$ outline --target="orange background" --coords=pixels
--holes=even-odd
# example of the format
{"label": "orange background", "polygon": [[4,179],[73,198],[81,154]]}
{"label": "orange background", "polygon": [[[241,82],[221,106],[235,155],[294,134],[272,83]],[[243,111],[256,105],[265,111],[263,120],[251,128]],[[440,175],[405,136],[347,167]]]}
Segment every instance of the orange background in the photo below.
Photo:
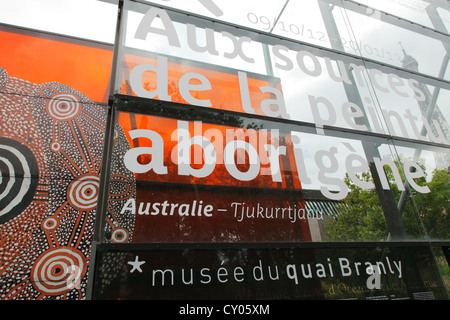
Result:
{"label": "orange background", "polygon": [[[139,139],[131,140],[128,131],[136,129],[146,129],[154,131],[160,135],[164,142],[164,164],[168,169],[168,174],[164,175],[158,175],[152,170],[146,173],[136,175],[136,179],[142,181],[151,181],[194,184],[264,188],[301,189],[301,184],[299,180],[293,154],[293,146],[289,136],[280,136],[280,145],[285,145],[287,148],[287,154],[280,159],[282,182],[274,182],[271,175],[263,175],[259,174],[256,178],[250,181],[241,181],[232,177],[225,168],[223,162],[217,162],[215,169],[210,175],[204,178],[195,178],[191,176],[178,176],[177,165],[172,162],[171,155],[172,151],[177,145],[177,141],[172,141],[172,135],[177,129],[177,120],[147,115],[119,112],[117,116],[118,123],[124,130],[126,136],[132,148],[137,147],[152,147],[152,143],[147,139]],[[224,140],[221,145],[224,147],[226,143],[227,129],[235,130],[239,128],[201,123],[202,135],[209,129],[215,129],[220,131]],[[266,168],[270,171],[270,164],[262,160],[268,160],[267,152],[262,154],[258,145],[252,145],[258,151],[261,162],[261,168]],[[245,172],[248,170],[248,157],[245,164],[236,164],[240,171]],[[196,134],[193,122],[189,122],[189,129],[191,137]],[[216,146],[217,159],[223,158],[223,150],[218,150],[216,145],[213,140],[212,144]],[[149,157],[141,156],[140,163],[148,163],[152,160]],[[258,134],[258,144],[260,138],[267,142],[264,137]],[[191,162],[194,169],[196,166],[192,157]],[[251,140],[247,142],[253,144]],[[197,167],[202,167],[203,163]]]}
{"label": "orange background", "polygon": [[[192,91],[191,93],[196,99],[205,100],[210,100],[212,105],[211,108],[227,110],[239,112],[244,112],[241,100],[241,93],[237,70],[231,69],[227,72],[222,71],[218,68],[204,64],[196,62],[184,61],[182,63],[174,62],[169,58],[168,65],[168,93],[172,98],[172,102],[188,104],[183,98],[179,92],[178,84],[181,76],[189,72],[199,73],[207,78],[211,85],[212,89],[203,91]],[[257,115],[265,115],[260,106],[262,101],[266,99],[273,99],[270,93],[262,93],[259,87],[266,86],[276,87],[281,93],[280,79],[257,75],[262,78],[257,80],[256,76],[251,74],[247,74],[247,83],[251,105]],[[157,65],[156,56],[154,59],[127,54],[124,57],[124,62],[126,66],[122,71],[122,83],[120,93],[128,95],[136,95],[131,89],[125,79],[129,79],[129,74],[134,67],[141,64]],[[156,87],[156,78],[155,73],[151,72],[143,74],[143,83],[149,83],[149,90],[153,91]]]}
{"label": "orange background", "polygon": [[[113,46],[38,32],[0,26],[0,40],[3,45],[4,49],[0,57],[0,67],[4,68],[10,77],[14,77],[38,84],[49,82],[58,82],[71,87],[97,103],[106,103],[108,98],[110,75],[112,67]],[[175,83],[170,93],[174,102],[186,103],[179,93],[177,85],[180,77],[187,72],[197,72],[207,77],[211,84],[213,89],[196,94],[197,99],[210,99],[214,108],[243,112],[237,74],[208,69],[208,65],[204,67],[168,62],[169,85]],[[301,188],[297,178],[291,183],[287,183],[284,178],[282,183],[274,183],[270,176],[259,176],[253,181],[245,183],[232,178],[218,165],[212,176],[202,182],[208,184],[280,188]],[[162,135],[170,151],[175,145],[170,139],[170,135],[176,128],[176,120],[135,115],[139,119],[137,127],[143,129],[156,129]],[[258,89],[262,86],[277,86],[281,92],[280,86],[276,78],[255,79],[250,73],[247,78],[252,106],[257,114],[263,114],[260,107],[261,100],[272,98],[269,93],[263,93]],[[283,170],[285,176],[296,177],[296,171],[289,142],[289,137],[285,137],[288,144],[288,153]],[[127,62],[129,70],[139,63],[156,63],[155,59],[127,55]],[[128,131],[132,129],[129,122],[129,116],[122,115],[118,123],[124,127],[128,139]],[[213,126],[203,123],[203,130],[214,128],[225,132],[229,127]],[[144,180],[158,181],[165,177],[147,176]],[[192,181],[180,181],[180,177],[171,176],[174,182],[192,183]]]}
{"label": "orange background", "polygon": [[4,68],[10,77],[14,77],[38,84],[55,81],[71,87],[96,102],[107,102],[112,61],[112,46],[91,43],[87,41],[78,40],[26,31],[18,33],[4,31],[8,28],[0,27],[0,43],[2,43],[2,51],[0,55],[0,67]]}

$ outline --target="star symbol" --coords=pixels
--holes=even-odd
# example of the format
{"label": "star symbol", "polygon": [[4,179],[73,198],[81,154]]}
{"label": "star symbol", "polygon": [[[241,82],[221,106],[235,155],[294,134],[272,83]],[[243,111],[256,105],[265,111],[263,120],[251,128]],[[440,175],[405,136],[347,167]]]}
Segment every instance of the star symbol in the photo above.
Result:
{"label": "star symbol", "polygon": [[136,270],[142,273],[142,269],[139,267],[146,262],[144,261],[139,261],[139,257],[137,255],[134,261],[128,261],[128,264],[132,265],[133,267],[130,271],[130,273],[132,273]]}

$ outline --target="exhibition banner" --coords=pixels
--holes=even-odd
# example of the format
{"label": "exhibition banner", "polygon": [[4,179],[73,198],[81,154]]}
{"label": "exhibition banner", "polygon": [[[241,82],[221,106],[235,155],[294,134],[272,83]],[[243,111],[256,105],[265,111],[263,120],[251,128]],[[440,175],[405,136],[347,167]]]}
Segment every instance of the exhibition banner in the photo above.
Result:
{"label": "exhibition banner", "polygon": [[[244,129],[237,127],[190,121],[120,111],[116,113],[117,124],[122,128],[131,148],[117,153],[112,167],[122,166],[135,176],[135,196],[131,196],[118,207],[110,208],[122,217],[137,221],[132,236],[112,237],[113,242],[203,242],[310,241],[309,219],[323,220],[326,214],[321,210],[306,209],[300,182],[296,168],[294,150],[290,137],[280,134],[280,130]],[[110,205],[116,204],[115,196],[109,196]]]}
{"label": "exhibition banner", "polygon": [[[402,46],[397,47],[396,66],[363,55],[218,20],[171,8],[165,3],[119,0],[115,44],[98,42],[0,23],[0,41],[5,44],[0,60],[0,300],[79,299],[448,299],[437,266],[443,265],[430,251],[433,245],[442,247],[448,263],[449,203],[450,125],[446,102],[450,92],[450,82],[444,81],[448,54],[440,69],[443,74],[430,76]],[[263,13],[255,11],[260,4],[242,10],[243,18],[255,25],[269,21]],[[280,11],[280,19],[272,23],[300,35],[300,28],[284,20]],[[226,2],[195,1],[219,14]],[[330,9],[314,19],[329,26],[335,22]],[[394,18],[404,39],[405,22]],[[313,35],[313,30],[303,25],[301,33]],[[328,1],[317,1],[315,9],[324,8]],[[350,13],[356,10],[354,4],[341,9]],[[326,33],[315,29],[314,35],[324,38]],[[359,43],[367,53],[376,49]],[[344,45],[357,42],[340,38]],[[300,15],[311,13],[295,7]]]}
{"label": "exhibition banner", "polygon": [[259,187],[271,188],[300,189],[301,185],[298,177],[294,180],[292,175],[296,175],[294,149],[289,135],[282,135],[278,129],[271,130],[254,128],[241,128],[239,116],[234,126],[209,124],[201,121],[187,121],[141,114],[118,112],[117,117],[117,122],[125,132],[131,147],[124,155],[123,160],[125,167],[136,175],[137,180],[145,181],[198,184],[222,186]]}
{"label": "exhibition banner", "polygon": [[[154,184],[137,181],[136,199],[130,199],[124,205],[119,215],[133,217],[135,221],[135,227],[130,241],[134,243],[179,242],[200,242],[205,243],[224,242],[311,241],[311,221],[322,222],[327,218],[327,213],[322,210],[307,209],[301,193],[278,192],[271,190],[259,190],[239,188],[219,188],[197,185]],[[121,241],[114,239],[116,243]]]}

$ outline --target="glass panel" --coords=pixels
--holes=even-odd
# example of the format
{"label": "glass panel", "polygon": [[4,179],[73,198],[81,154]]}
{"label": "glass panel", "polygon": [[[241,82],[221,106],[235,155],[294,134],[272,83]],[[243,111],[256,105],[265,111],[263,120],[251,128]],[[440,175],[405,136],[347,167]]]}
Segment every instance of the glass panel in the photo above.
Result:
{"label": "glass panel", "polygon": [[[135,242],[211,242],[302,241],[311,239],[308,227],[308,217],[315,214],[306,212],[300,181],[296,170],[291,138],[280,130],[269,128],[262,122],[233,116],[218,118],[213,122],[187,121],[141,114],[118,112],[117,122],[128,141],[121,138],[116,141],[112,167],[116,169],[111,175],[111,183],[115,190],[128,190],[118,199],[114,191],[110,191],[110,214],[136,219],[136,226],[128,238]],[[131,108],[130,103],[124,105],[116,103],[119,108]],[[111,236],[111,241],[118,242],[115,238]],[[136,183],[133,192],[133,179]],[[111,233],[107,232],[108,241]]]}
{"label": "glass panel", "polygon": [[276,19],[276,15],[284,8],[284,1],[275,2],[268,0],[248,0],[244,2],[235,0],[204,0],[187,2],[180,0],[156,0],[147,2],[178,9],[203,16],[209,17],[223,21],[268,32],[273,26],[273,19]]}
{"label": "glass panel", "polygon": [[[202,108],[186,109],[183,105],[163,103],[154,104],[153,100],[118,98],[115,106],[121,110],[117,115],[117,124],[123,132],[114,152],[112,165],[118,175],[127,175],[118,180],[114,174],[110,179],[130,185],[117,190],[127,190],[117,200],[111,190],[111,214],[129,216],[131,220],[136,219],[133,241],[201,242],[282,241],[381,241],[392,239],[421,239],[425,237],[416,208],[402,218],[397,208],[400,196],[408,179],[425,177],[428,171],[402,174],[401,159],[393,145],[385,139],[325,129],[323,134],[315,134],[314,127],[230,115],[218,115],[215,111]],[[197,232],[194,221],[199,220],[208,223],[211,233]],[[410,183],[415,192],[426,193],[419,185]],[[163,225],[169,229],[163,233],[160,228],[151,232],[157,225]],[[242,228],[244,220],[256,229]],[[420,224],[406,228],[406,224],[413,220]],[[260,232],[267,226],[271,226],[271,232]],[[136,182],[135,192],[132,187],[134,178]],[[419,166],[415,161],[410,166]],[[111,233],[106,236],[109,242]]]}
{"label": "glass panel", "polygon": [[[401,45],[420,62],[420,72],[438,77],[439,71],[438,59],[428,59],[426,52],[420,52],[419,48],[433,48],[434,54],[439,53],[439,57],[444,57],[450,44],[447,27],[450,15],[448,4],[443,1],[422,1],[381,3],[372,1],[362,1],[363,6],[354,2],[328,1],[318,0],[277,2],[261,1],[257,3],[250,2],[243,4],[232,1],[200,1],[190,4],[180,1],[161,1],[151,1],[162,6],[167,6],[202,15],[254,29],[272,33],[288,39],[292,39],[364,57],[396,66],[402,66],[403,53]],[[412,18],[414,22],[422,23],[428,27],[436,29],[439,33],[409,23],[408,18]],[[427,45],[417,47],[417,39]],[[397,16],[405,19],[398,19]]]}
{"label": "glass panel", "polygon": [[[147,1],[166,7],[170,7],[231,23],[240,26],[278,35],[284,38],[293,39],[306,43],[312,44],[324,47],[331,48],[331,43],[330,36],[327,32],[321,10],[320,1],[314,0],[292,1],[288,0],[275,2],[268,0],[260,1],[254,0],[242,2],[237,0],[215,0],[197,1],[190,3],[184,1],[170,0]],[[345,44],[351,45],[351,39],[349,34],[342,36],[341,40]]]}
{"label": "glass panel", "polygon": [[[396,150],[405,174],[406,172],[410,177],[405,184],[405,189],[400,196],[398,201],[400,210],[405,220],[408,219],[411,226],[416,218],[417,230],[421,229],[426,232],[427,237],[434,240],[448,240],[450,235],[450,221],[447,212],[450,210],[448,202],[449,190],[448,168],[450,167],[450,152],[448,148],[441,148],[429,147],[417,144],[403,144],[397,143]],[[425,173],[420,177],[414,178],[416,172],[419,176],[421,172]],[[418,212],[419,218],[411,213],[414,211]],[[410,191],[407,189],[413,185],[415,190]],[[413,161],[416,165],[410,165]],[[416,232],[411,229],[412,234]],[[401,209],[404,205],[405,209]],[[406,218],[409,214],[410,218]]]}
{"label": "glass panel", "polygon": [[444,285],[447,289],[447,294],[449,294],[450,292],[450,247],[448,246],[439,247],[435,246],[437,247],[432,247],[433,253],[435,257],[436,261],[436,264],[439,269]]}
{"label": "glass panel", "polygon": [[[381,133],[387,132],[371,90],[367,85],[366,71],[361,60],[335,54],[312,47],[279,41],[274,45],[256,41],[260,36],[236,29],[221,32],[203,27],[206,21],[164,11],[153,6],[151,10],[135,3],[128,3],[130,11],[125,10],[124,25],[126,29],[122,40],[125,45],[120,48],[115,92],[130,95],[191,104],[305,122],[314,123],[321,129],[325,125]],[[188,29],[199,33],[208,32],[209,50],[192,49],[193,44],[187,44],[186,33]],[[218,49],[219,45],[230,44],[230,39],[234,39],[234,56],[229,56],[230,49],[226,49],[225,53]],[[365,111],[361,95],[357,92],[358,86],[363,88],[366,100],[365,104],[370,104]],[[162,20],[166,23],[164,30],[170,28],[170,34],[160,34]],[[270,38],[263,39],[271,42]],[[143,12],[147,12],[145,19]]]}
{"label": "glass panel", "polygon": [[189,60],[198,61],[260,73],[264,70],[264,55],[260,43],[251,40],[246,33],[239,29],[225,25],[213,24],[211,22],[183,14],[167,11],[159,8],[126,1],[121,41],[123,45],[120,58],[123,58],[122,54],[135,53],[134,48],[149,52],[179,57]]}
{"label": "glass panel", "polygon": [[115,34],[117,15],[117,1],[77,0],[46,0],[42,1],[18,0],[16,1],[2,1],[0,4],[0,23],[23,27],[58,34],[113,44]]}
{"label": "glass panel", "polygon": [[[367,11],[367,7],[360,7],[350,2],[345,2],[344,7],[346,8],[345,13],[350,25],[342,24],[338,26],[339,31],[345,32],[349,30],[353,34],[361,56],[378,61],[400,67],[406,68],[404,58],[405,52],[416,59],[418,63],[417,71],[427,75],[449,80],[445,73],[447,66],[441,71],[442,62],[448,59],[448,54],[450,47],[450,38],[447,30],[444,34],[427,29],[421,28],[406,21],[399,20],[394,17],[386,15],[376,11],[373,13]],[[443,29],[442,20],[437,16],[435,16],[433,21]],[[352,53],[350,50],[345,51]],[[416,43],[420,43],[419,47]]]}
{"label": "glass panel", "polygon": [[[381,111],[381,116],[390,135],[405,138],[436,143],[446,145],[450,144],[449,122],[448,121],[450,115],[447,106],[446,98],[450,93],[448,83],[441,82],[388,68],[384,68],[372,63],[367,63],[366,65],[368,72],[368,84],[374,92],[374,98]],[[370,101],[365,96],[364,103]],[[367,104],[367,108],[370,108],[370,104]],[[415,61],[411,59],[412,63]]]}
{"label": "glass panel", "polygon": [[[395,0],[358,0],[354,1],[368,6],[374,9],[379,10],[404,19],[430,28],[434,28],[432,21],[429,12],[436,7],[443,22],[446,26],[450,25],[450,21],[448,18],[448,14],[450,9],[447,1],[439,0],[413,0],[409,1]],[[444,32],[445,31],[438,28],[435,28],[438,31]],[[368,8],[366,9],[369,11],[372,9]]]}
{"label": "glass panel", "polygon": [[[115,97],[108,97],[118,1],[31,1],[19,0],[0,3],[0,41],[6,45],[0,57],[0,233],[2,237],[0,296],[4,299],[85,298],[92,237],[98,230],[94,220],[103,218],[100,242],[111,250],[95,271],[102,273],[111,261],[115,263],[103,284],[109,286],[101,298],[112,298],[126,286],[152,281],[149,269],[196,272],[191,286],[178,277],[176,285],[165,283],[171,298],[201,296],[235,298],[445,298],[428,244],[450,241],[449,216],[450,121],[449,42],[450,12],[446,1],[419,0],[386,2],[323,0],[293,1],[157,0],[158,8],[142,1],[125,1],[117,62],[113,67],[117,80],[113,85]],[[81,285],[75,288],[66,281],[55,283],[37,268],[55,257],[72,259]],[[381,295],[366,290],[368,283],[355,266],[367,260],[379,262],[381,255],[386,263]],[[111,165],[105,170],[103,159],[109,111],[113,114]],[[108,173],[105,212],[96,212],[102,173]],[[137,254],[148,262],[141,277],[130,279],[130,266],[138,268]],[[128,291],[141,297],[162,298],[161,291],[147,285],[143,291]],[[205,286],[204,267],[216,271],[212,287]],[[260,267],[280,267],[279,279],[271,273],[258,273]],[[397,241],[418,241],[419,247],[393,247]],[[51,272],[70,276],[71,269],[53,268]],[[353,242],[362,249],[346,248],[342,242]],[[307,276],[305,268],[314,268],[312,278]],[[114,106],[106,107],[107,98],[113,98]],[[373,247],[372,240],[389,245]],[[171,250],[161,250],[160,243],[166,243]],[[417,273],[405,276],[412,265]],[[127,250],[121,251],[120,243],[127,243]],[[241,269],[248,277],[241,282]]]}
{"label": "glass panel", "polygon": [[307,43],[329,48],[332,48],[322,15],[320,6],[316,0],[308,0],[306,1],[286,1],[286,6],[279,16],[277,15],[278,11],[272,10],[272,14],[264,15],[256,13],[253,10],[248,13],[247,18],[256,26],[262,26],[266,24],[270,29],[273,34]]}
{"label": "glass panel", "polygon": [[[411,247],[400,247],[390,246],[321,248],[283,247],[208,247],[194,248],[187,246],[182,246],[167,248],[148,245],[139,249],[101,246],[97,254],[99,266],[95,278],[96,284],[95,298],[116,300],[139,299],[177,299],[181,300],[210,299],[252,299],[265,300],[288,299],[310,299],[397,300],[446,299],[446,290],[437,268],[430,248],[417,246]],[[263,302],[259,304],[259,313],[272,314],[272,309]],[[214,308],[214,314],[231,312],[228,308],[218,309]],[[182,303],[176,312],[186,312],[186,304]]]}
{"label": "glass panel", "polygon": [[[215,231],[200,239],[190,226],[173,225],[174,233],[165,232],[152,238],[136,236],[137,241],[223,241],[352,241],[382,241],[396,239],[426,239],[426,234],[417,208],[406,202],[407,214],[399,215],[398,204],[406,185],[417,187],[416,192],[424,193],[419,185],[408,182],[414,174],[402,170],[403,159],[392,143],[393,136],[399,146],[412,140],[438,146],[448,145],[447,110],[434,102],[444,104],[449,89],[446,83],[353,57],[285,40],[272,43],[273,39],[250,32],[215,24],[213,30],[206,20],[136,3],[127,2],[124,19],[117,75],[116,93],[137,97],[130,99],[121,97],[117,123],[124,131],[132,155],[147,148],[147,160],[134,161],[135,179],[143,190],[137,207],[122,205],[117,209],[134,215],[142,204],[142,215],[151,215],[150,202],[144,200],[151,195],[167,198],[168,194],[150,185],[157,183],[182,185],[178,192],[189,196],[191,208],[210,198],[222,188],[242,188],[239,209],[259,211],[258,203],[251,204],[246,192],[252,192],[257,200],[269,207],[261,190],[300,190],[304,199],[292,201],[286,192],[287,210],[294,205],[316,214],[326,214],[320,221],[308,219],[308,232],[262,232],[260,237],[235,229],[243,219],[253,218],[240,213],[227,202],[209,204],[232,216],[224,223],[230,225],[226,237]],[[207,165],[205,149],[199,148],[200,161],[195,168],[183,169],[172,159],[180,136],[174,132],[186,131],[189,146],[198,144],[188,139],[201,139],[203,148],[211,145],[212,137],[223,146],[210,148],[222,157],[227,143],[224,132],[244,129],[243,135],[251,128],[258,140],[264,130],[279,129],[281,139],[286,141],[286,154],[282,174],[276,182],[274,172],[264,176],[263,171],[274,169],[266,149],[253,147],[255,154],[246,153],[247,164],[234,175],[228,166]],[[227,56],[233,51],[219,49],[224,37],[236,45],[233,59]],[[159,159],[151,152],[155,138],[165,148]],[[178,208],[181,200],[174,193],[166,208]],[[273,207],[277,206],[278,193],[269,191]],[[249,177],[254,159],[260,161],[256,173]],[[202,50],[194,35],[206,35]],[[133,140],[128,132],[143,129]],[[244,51],[245,45],[260,49],[253,51]],[[161,204],[157,206],[159,218],[163,218]],[[423,174],[417,173],[419,178],[431,173],[428,169]],[[261,150],[269,161],[263,164]],[[193,193],[191,184],[201,187]],[[147,167],[144,174],[135,171]],[[115,160],[124,165],[120,157]],[[155,99],[166,101],[158,104]]]}
{"label": "glass panel", "polygon": [[[285,113],[284,101],[282,101],[280,79],[263,75],[195,61],[176,57],[163,55],[145,51],[126,49],[131,53],[123,54],[120,72],[122,76],[116,87],[116,93],[149,98],[154,98],[174,102],[240,112],[247,112],[262,115],[271,114],[276,115]],[[280,101],[277,106],[271,93],[277,93]],[[267,101],[274,102],[273,106],[267,105]]]}
{"label": "glass panel", "polygon": [[[448,85],[383,66],[308,46],[280,40],[275,45],[253,40],[261,37],[234,29],[241,37],[226,33],[228,39],[223,38],[224,33],[203,28],[204,21],[170,13],[154,7],[146,13],[148,18],[144,20],[145,7],[133,3],[125,17],[139,15],[131,19],[125,18],[126,34],[119,58],[116,88],[117,93],[191,104],[312,123],[316,125],[318,132],[325,126],[330,126],[429,141],[448,144],[447,122],[439,106],[429,106],[448,91]],[[209,47],[200,52],[186,39],[189,28],[209,35]],[[245,48],[255,48],[245,52],[243,43],[235,48],[236,56],[231,59],[221,52],[219,44],[232,39],[245,39]],[[443,134],[436,132],[435,136],[422,132],[422,127],[434,126],[433,121],[438,116]],[[410,55],[403,58],[404,66],[414,71],[417,66]],[[167,25],[162,29],[156,29],[160,14]],[[159,34],[171,25],[175,27],[170,34]],[[426,117],[427,110],[434,110],[434,118]],[[138,30],[144,30],[145,39],[139,39]],[[448,63],[444,61],[441,69],[445,70]],[[156,41],[147,41],[150,36]],[[185,24],[172,21],[185,21]]]}
{"label": "glass panel", "polygon": [[9,48],[0,55],[0,65],[10,77],[14,77],[37,84],[52,82],[57,82],[74,88],[93,101],[100,103],[107,101],[113,53],[112,46],[95,43],[88,41],[59,36],[44,34],[39,32],[24,30],[12,27],[0,26],[0,40]]}

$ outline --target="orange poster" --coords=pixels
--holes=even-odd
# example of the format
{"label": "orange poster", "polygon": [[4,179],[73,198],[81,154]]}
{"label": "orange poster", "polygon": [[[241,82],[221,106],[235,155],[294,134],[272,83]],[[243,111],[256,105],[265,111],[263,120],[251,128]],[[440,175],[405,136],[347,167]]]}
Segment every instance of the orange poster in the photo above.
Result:
{"label": "orange poster", "polygon": [[111,45],[102,44],[41,33],[0,26],[0,39],[3,49],[0,58],[0,67],[7,70],[9,77],[14,77],[38,84],[49,82],[58,82],[69,86],[81,92],[91,100],[97,102],[107,102],[113,54]]}

